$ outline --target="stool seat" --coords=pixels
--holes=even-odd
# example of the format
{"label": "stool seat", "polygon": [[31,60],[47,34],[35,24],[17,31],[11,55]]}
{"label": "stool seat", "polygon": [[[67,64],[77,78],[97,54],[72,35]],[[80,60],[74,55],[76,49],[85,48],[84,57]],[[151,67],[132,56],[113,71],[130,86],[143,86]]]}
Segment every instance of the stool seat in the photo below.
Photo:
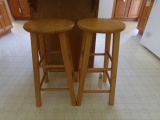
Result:
{"label": "stool seat", "polygon": [[71,20],[63,19],[42,19],[38,20],[33,20],[24,24],[24,29],[29,32],[41,34],[51,34],[60,32],[64,32],[72,29],[74,25],[74,24]]}
{"label": "stool seat", "polygon": [[78,24],[79,28],[83,30],[92,32],[97,33],[111,33],[124,30],[125,26],[125,24],[116,20],[111,19],[95,18],[86,18],[88,19],[83,19],[78,21]]}

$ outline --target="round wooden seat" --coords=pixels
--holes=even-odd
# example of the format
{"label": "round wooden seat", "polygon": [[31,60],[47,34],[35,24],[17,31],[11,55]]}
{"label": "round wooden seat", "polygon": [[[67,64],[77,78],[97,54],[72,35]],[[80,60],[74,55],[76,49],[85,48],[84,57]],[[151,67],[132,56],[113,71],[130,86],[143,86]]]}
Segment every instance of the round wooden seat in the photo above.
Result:
{"label": "round wooden seat", "polygon": [[87,18],[85,19],[79,20],[78,23],[79,28],[83,30],[97,33],[111,33],[124,30],[125,26],[125,24],[121,22],[120,22],[117,20],[110,19],[96,18]]}
{"label": "round wooden seat", "polygon": [[55,33],[64,32],[72,29],[74,25],[74,24],[71,20],[65,19],[41,19],[39,20],[33,20],[28,22],[23,25],[25,26],[23,26],[26,31],[34,33],[43,34],[51,34]]}

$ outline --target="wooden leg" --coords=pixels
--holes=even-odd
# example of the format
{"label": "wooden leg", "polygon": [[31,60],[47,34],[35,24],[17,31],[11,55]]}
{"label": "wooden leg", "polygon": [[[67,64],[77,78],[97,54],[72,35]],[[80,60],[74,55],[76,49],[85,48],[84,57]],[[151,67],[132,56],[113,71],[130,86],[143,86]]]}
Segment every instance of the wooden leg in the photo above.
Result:
{"label": "wooden leg", "polygon": [[[106,35],[105,45],[105,49],[104,62],[104,68],[108,68],[109,60],[109,58],[107,52],[109,53],[110,51],[110,47],[111,35],[112,34],[108,33]],[[106,82],[107,77],[106,72],[105,70],[103,73],[103,82]]]}
{"label": "wooden leg", "polygon": [[65,42],[67,42],[67,46],[68,50],[69,58],[71,65],[72,76],[75,83],[76,81],[74,69],[73,61],[72,57],[70,44],[68,36],[68,34],[66,34],[67,41]]}
{"label": "wooden leg", "polygon": [[[42,61],[42,65],[46,65],[46,59],[45,46],[44,35],[39,35],[39,41],[40,49],[41,57],[44,57],[44,60]],[[48,83],[49,82],[48,77],[48,72],[47,68],[43,68],[43,73],[46,74],[45,77],[45,83]]]}
{"label": "wooden leg", "polygon": [[40,78],[39,65],[37,64],[39,64],[38,60],[39,62],[38,57],[38,42],[37,35],[33,33],[29,34],[31,35],[31,41],[32,55],[33,68],[34,78],[35,91],[36,101],[36,106],[39,107],[41,106],[41,100],[40,85]]}
{"label": "wooden leg", "polygon": [[88,32],[86,34],[86,40],[84,48],[85,48],[84,51],[83,58],[82,62],[83,61],[82,63],[81,72],[79,86],[78,92],[77,105],[80,106],[81,104],[81,103],[83,92],[85,82],[85,78],[87,70],[88,64],[90,53],[91,46],[92,42],[93,34],[94,33]]}
{"label": "wooden leg", "polygon": [[84,32],[83,35],[82,43],[81,47],[80,56],[79,64],[78,71],[77,81],[80,82],[79,79],[80,81],[81,72],[82,62],[84,51],[85,44],[86,36],[86,32]]}
{"label": "wooden leg", "polygon": [[71,66],[73,65],[70,65],[74,63],[71,63],[70,59],[69,58],[69,51],[67,47],[67,38],[66,33],[59,33],[60,44],[62,53],[63,60],[65,68],[66,75],[69,88],[70,96],[72,104],[74,107],[76,104],[75,94],[74,92],[73,79]]}
{"label": "wooden leg", "polygon": [[114,105],[115,91],[116,83],[117,69],[118,61],[119,47],[120,36],[120,32],[115,32],[117,33],[113,33],[113,40],[112,55],[112,66],[111,75],[110,90],[111,90],[109,96],[109,103],[110,105]]}

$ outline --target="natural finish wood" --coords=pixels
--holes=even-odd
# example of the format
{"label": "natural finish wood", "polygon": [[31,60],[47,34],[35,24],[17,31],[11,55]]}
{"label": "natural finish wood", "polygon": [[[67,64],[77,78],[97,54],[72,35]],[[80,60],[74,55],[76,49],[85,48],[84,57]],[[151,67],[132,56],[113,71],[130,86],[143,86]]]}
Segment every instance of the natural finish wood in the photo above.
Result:
{"label": "natural finish wood", "polygon": [[128,4],[128,2],[131,2],[129,1],[128,0],[124,2],[123,0],[117,0],[119,1],[115,0],[117,1],[116,5],[117,3],[115,10],[114,18],[124,18],[126,15],[126,11],[127,13],[126,8]]}
{"label": "natural finish wood", "polygon": [[[104,68],[108,68],[109,60],[110,56],[107,54],[110,53],[110,46],[111,38],[111,34],[107,33],[109,34],[106,34],[105,46],[105,50],[104,61]],[[104,70],[103,72],[103,82],[106,82],[107,76],[106,72]]]}
{"label": "natural finish wood", "polygon": [[[39,51],[40,51],[40,56],[41,56],[41,59],[43,57],[43,59],[40,60],[40,64],[39,65],[41,65],[41,62],[42,62],[42,65],[45,66],[48,64],[46,63],[46,51],[44,46],[45,46],[44,36],[43,35],[39,35]],[[48,81],[48,71],[47,71],[47,68],[45,68],[43,67],[43,72],[47,74],[45,74],[44,79],[46,83],[50,81]],[[43,60],[41,61],[41,60]]]}
{"label": "natural finish wood", "polygon": [[39,64],[38,55],[38,46],[37,42],[38,44],[38,39],[36,34],[35,33],[31,33],[30,35],[31,37],[31,41],[32,55],[33,70],[34,78],[35,92],[36,102],[36,106],[39,107],[41,106],[41,99],[40,84],[40,77],[39,66],[38,62]]}
{"label": "natural finish wood", "polygon": [[140,18],[138,22],[137,28],[139,31],[139,33],[143,34],[143,32],[147,23],[149,16],[153,6],[154,2],[154,0],[151,0],[150,4],[151,5],[147,6],[147,2],[146,0],[143,4],[143,7],[141,13]]}
{"label": "natural finish wood", "polygon": [[108,73],[108,71],[106,71],[107,78],[110,84],[111,84],[111,78]]}
{"label": "natural finish wood", "polygon": [[110,68],[104,67],[106,68],[89,68],[88,67],[87,72],[101,72],[110,71],[112,69]]}
{"label": "natural finish wood", "polygon": [[[99,0],[56,0],[56,3],[55,0],[29,0],[30,5],[32,9],[31,14],[32,14],[32,18],[33,20],[37,19],[50,18],[65,18],[70,19],[76,23],[80,19],[85,18],[92,17],[90,18],[97,17],[98,15],[98,8]],[[82,31],[77,27],[77,23],[71,31],[69,31],[70,40],[69,43],[70,43],[73,60],[75,71],[77,71],[78,67],[79,60],[80,56],[80,51],[82,43]],[[58,36],[56,35],[51,35],[49,36],[45,36],[46,42],[46,50],[49,51],[55,51],[60,50],[60,44],[58,40]],[[47,63],[50,64],[61,64],[63,63],[62,56],[58,54],[53,57],[51,54],[47,54]],[[92,52],[94,52],[95,44],[95,34],[93,39],[94,39],[92,43]],[[89,66],[92,67],[93,65],[93,57],[90,58]],[[52,46],[50,46],[53,42],[53,38],[56,44]]]}
{"label": "natural finish wood", "polygon": [[72,29],[74,25],[74,24],[71,20],[65,19],[40,19],[38,20],[32,20],[32,22],[28,22],[24,24],[24,29],[29,32],[40,34],[46,34],[44,35],[58,33],[60,32],[64,32]]}
{"label": "natural finish wood", "polygon": [[82,59],[81,57],[82,63],[81,68],[78,69],[80,70],[78,74],[80,74],[79,77],[79,81],[78,79],[79,83],[78,94],[77,101],[77,105],[80,106],[81,104],[81,103],[83,92],[85,80],[85,78],[87,71],[88,64],[90,51],[92,41],[93,33],[91,32],[84,31],[87,32],[83,34],[86,34],[86,37],[82,40],[85,41],[84,50],[81,51],[84,51],[84,54],[82,53],[80,53],[84,55],[82,57],[81,55]]}
{"label": "natural finish wood", "polygon": [[109,90],[84,90],[83,93],[109,93],[111,91]]}
{"label": "natural finish wood", "polygon": [[48,79],[46,81],[46,75],[47,77],[48,78],[48,72],[46,71],[47,72],[43,71],[43,73],[44,73],[41,81],[40,82],[40,86],[41,88],[45,79],[46,84],[48,81]]}
{"label": "natural finish wood", "polygon": [[62,52],[63,62],[64,62],[65,70],[67,78],[68,85],[70,94],[71,102],[72,100],[72,105],[74,106],[76,105],[76,101],[75,96],[73,83],[74,81],[74,71],[73,64],[71,58],[72,60],[71,55],[71,53],[69,52],[71,52],[67,43],[68,43],[68,38],[67,33],[63,32],[65,33],[59,33],[60,44]]}
{"label": "natural finish wood", "polygon": [[[74,69],[72,61],[72,57],[69,44],[68,42],[69,40],[68,35],[68,31],[72,29],[74,25],[74,24],[71,20],[63,19],[44,19],[42,20],[36,20],[30,21],[24,24],[24,26],[23,26],[26,31],[30,32],[31,36],[32,55],[33,63],[33,67],[35,86],[36,102],[36,106],[39,107],[41,106],[41,91],[64,91],[68,90],[69,91],[72,105],[74,106],[76,105],[76,101],[75,96],[73,83],[74,79]],[[50,35],[53,34],[58,34],[59,39],[60,43],[61,51],[64,65],[55,65],[47,64],[46,61],[46,54],[45,41],[44,36]],[[65,68],[65,71],[67,79],[68,84],[68,88],[43,88],[42,85],[44,81],[47,82],[48,82],[48,68],[59,69]],[[39,68],[42,67],[43,69],[43,76],[41,81],[40,79],[40,73]],[[55,53],[57,53],[56,50]]]}
{"label": "natural finish wood", "polygon": [[118,32],[113,33],[113,39],[112,54],[112,58],[113,62],[112,60],[111,70],[112,68],[111,72],[111,76],[110,87],[109,102],[110,105],[114,105],[115,90],[116,84],[117,71],[118,61],[119,48],[120,36],[120,31]]}
{"label": "natural finish wood", "polygon": [[60,69],[64,68],[64,65],[40,65],[40,67],[45,68],[53,68]]}
{"label": "natural finish wood", "polygon": [[28,2],[28,0],[19,0],[20,6],[22,10],[22,14],[23,18],[25,18],[28,19],[26,18],[30,19],[31,18],[29,5]]}
{"label": "natural finish wood", "polygon": [[81,74],[82,60],[83,55],[84,53],[85,45],[85,41],[87,33],[85,32],[84,31],[83,35],[81,48],[80,57],[78,70],[77,81],[79,82]]}
{"label": "natural finish wood", "polygon": [[70,89],[68,88],[41,88],[41,91],[68,91]]}
{"label": "natural finish wood", "polygon": [[5,4],[3,0],[0,0],[0,37],[3,33],[3,36],[6,32],[7,33],[11,30],[12,26],[10,19],[8,15],[8,14]]}
{"label": "natural finish wood", "polygon": [[26,18],[26,20],[31,18],[30,14],[30,10],[28,2],[28,0],[7,0],[8,2],[9,7],[12,15],[14,19],[19,20],[25,20]]}
{"label": "natural finish wood", "polygon": [[139,15],[142,5],[143,0],[132,0],[130,6],[129,13],[128,11],[128,16],[126,17],[131,18],[138,18],[139,16]]}
{"label": "natural finish wood", "polygon": [[142,5],[143,0],[115,0],[114,3],[114,7],[113,9],[114,13],[112,13],[112,18],[113,18],[121,20],[138,20],[140,12]]}
{"label": "natural finish wood", "polygon": [[[78,91],[77,104],[78,106],[82,104],[81,103],[83,93],[109,93],[109,104],[112,105],[114,104],[114,100],[116,83],[117,68],[118,60],[119,45],[120,37],[120,32],[124,30],[125,28],[125,24],[119,21],[115,20],[98,18],[90,18],[86,19],[83,19],[78,21],[78,27],[84,31],[83,44],[83,46],[81,50],[81,55],[78,76],[79,86]],[[105,33],[106,35],[105,54],[101,53],[97,54],[104,56],[104,64],[103,68],[88,68],[88,62],[90,55],[96,55],[96,53],[90,53],[91,45],[92,41],[93,33]],[[107,78],[108,78],[110,85],[110,89],[108,90],[84,90],[85,78],[87,72],[103,72],[103,80],[105,83],[106,79]],[[109,56],[110,49],[111,43],[111,34],[113,34],[112,54]],[[110,59],[111,57],[111,68],[108,68],[108,63]],[[111,71],[111,76],[109,76],[108,71]]]}
{"label": "natural finish wood", "polygon": [[83,19],[79,21],[78,20],[78,24],[79,28],[85,31],[87,31],[95,33],[111,33],[124,30],[125,25],[123,24],[125,23],[120,22],[120,21],[108,19],[100,18],[85,18],[87,19]]}

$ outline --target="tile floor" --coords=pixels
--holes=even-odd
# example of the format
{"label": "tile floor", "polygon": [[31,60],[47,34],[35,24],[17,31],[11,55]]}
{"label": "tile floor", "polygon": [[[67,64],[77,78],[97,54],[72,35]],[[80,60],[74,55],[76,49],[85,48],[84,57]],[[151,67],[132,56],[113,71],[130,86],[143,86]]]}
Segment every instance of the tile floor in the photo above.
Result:
{"label": "tile floor", "polygon": [[[115,99],[115,106],[108,106],[108,94],[84,94],[83,98],[82,105],[78,107],[72,107],[70,104],[70,100],[68,92],[42,92],[42,108],[36,108],[35,105],[34,90],[32,69],[31,52],[30,45],[29,34],[24,31],[22,27],[24,21],[19,21],[17,22],[13,21],[13,28],[11,33],[4,36],[0,38],[0,120],[160,120],[160,59],[155,56],[148,50],[140,44],[141,36],[137,34],[136,25],[138,23],[132,22],[125,22],[127,28],[122,32],[121,37],[121,41],[119,57],[119,62],[117,80],[116,94]],[[50,79],[50,83],[44,86],[66,86],[65,76],[64,73],[49,73]],[[85,87],[92,89],[94,88],[99,89],[97,85],[98,81],[99,74],[87,74],[87,81]],[[103,44],[103,35],[97,35],[98,40],[96,48],[97,52],[101,51]],[[95,58],[95,66],[101,66],[101,58]],[[76,92],[77,91],[78,83],[74,83]],[[103,84],[103,88],[107,88],[109,84]]]}

